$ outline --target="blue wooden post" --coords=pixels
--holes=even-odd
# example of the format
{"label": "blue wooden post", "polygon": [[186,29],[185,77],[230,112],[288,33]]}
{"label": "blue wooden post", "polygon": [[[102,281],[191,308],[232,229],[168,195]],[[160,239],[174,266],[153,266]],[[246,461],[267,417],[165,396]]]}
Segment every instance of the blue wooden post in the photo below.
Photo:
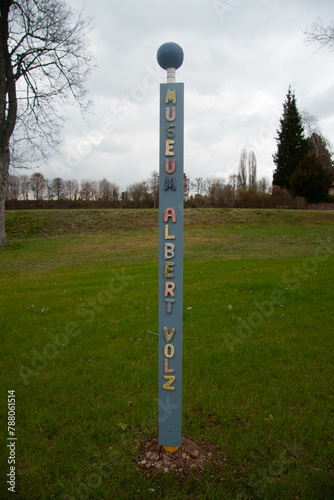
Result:
{"label": "blue wooden post", "polygon": [[160,156],[159,179],[159,444],[164,446],[167,450],[172,452],[181,446],[182,392],[182,348],[183,294],[183,213],[184,191],[183,145],[184,127],[184,83],[175,83],[175,70],[180,67],[183,61],[183,52],[181,47],[174,43],[166,43],[159,48],[157,58],[160,66],[167,70],[167,83],[160,85]]}

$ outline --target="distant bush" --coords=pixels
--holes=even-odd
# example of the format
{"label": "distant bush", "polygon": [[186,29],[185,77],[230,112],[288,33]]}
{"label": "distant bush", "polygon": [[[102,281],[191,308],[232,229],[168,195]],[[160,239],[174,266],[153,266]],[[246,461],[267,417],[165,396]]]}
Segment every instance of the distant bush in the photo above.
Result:
{"label": "distant bush", "polygon": [[271,198],[271,207],[274,208],[302,209],[306,209],[308,204],[307,200],[304,198],[299,196],[295,197],[288,191],[277,186],[273,186]]}
{"label": "distant bush", "polygon": [[267,193],[258,193],[254,191],[249,190],[239,192],[234,204],[234,207],[239,208],[269,208],[271,205],[271,195]]}

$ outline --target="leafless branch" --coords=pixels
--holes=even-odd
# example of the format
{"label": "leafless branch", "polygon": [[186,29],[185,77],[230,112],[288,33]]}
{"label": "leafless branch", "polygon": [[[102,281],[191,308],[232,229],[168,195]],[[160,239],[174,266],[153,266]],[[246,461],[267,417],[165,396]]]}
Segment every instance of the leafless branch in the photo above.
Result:
{"label": "leafless branch", "polygon": [[303,31],[306,36],[306,43],[310,44],[314,43],[318,49],[325,47],[329,48],[330,52],[334,50],[334,24],[332,20],[329,25],[325,26],[323,22],[319,17],[317,22],[312,23],[310,30]]}
{"label": "leafless branch", "polygon": [[[12,147],[16,141],[15,151],[22,149],[24,140],[31,153],[44,156],[48,154],[48,149],[53,148],[58,144],[57,135],[60,131],[64,120],[64,106],[73,102],[77,103],[84,117],[90,111],[92,102],[87,99],[85,82],[89,74],[95,66],[93,55],[87,50],[87,38],[92,28],[92,19],[83,17],[82,13],[76,14],[66,6],[63,0],[18,0],[13,2],[9,13],[8,48],[16,93],[17,113],[15,124],[15,133],[12,138]],[[10,109],[9,98],[6,98],[5,110],[8,115]]]}

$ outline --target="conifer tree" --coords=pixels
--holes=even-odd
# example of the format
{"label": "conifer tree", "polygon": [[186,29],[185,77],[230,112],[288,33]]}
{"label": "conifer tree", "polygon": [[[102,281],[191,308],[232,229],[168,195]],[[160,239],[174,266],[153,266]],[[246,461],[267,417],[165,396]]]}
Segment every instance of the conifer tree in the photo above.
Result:
{"label": "conifer tree", "polygon": [[314,153],[321,162],[323,167],[333,174],[334,172],[334,168],[331,149],[330,145],[320,132],[312,132],[312,135],[308,138],[309,150],[310,153]]}
{"label": "conifer tree", "polygon": [[308,151],[308,144],[304,134],[304,130],[301,116],[298,110],[294,93],[289,86],[289,88],[285,103],[283,105],[283,114],[280,120],[280,127],[277,131],[278,135],[276,139],[277,143],[277,152],[273,155],[273,159],[276,166],[273,177],[273,184],[287,189],[290,189],[290,178],[297,166]]}
{"label": "conifer tree", "polygon": [[326,199],[328,191],[333,179],[331,172],[328,169],[324,168],[320,160],[315,153],[305,155],[291,176],[290,181],[290,186],[294,195],[303,197],[307,199],[309,203],[316,202],[320,202]]}

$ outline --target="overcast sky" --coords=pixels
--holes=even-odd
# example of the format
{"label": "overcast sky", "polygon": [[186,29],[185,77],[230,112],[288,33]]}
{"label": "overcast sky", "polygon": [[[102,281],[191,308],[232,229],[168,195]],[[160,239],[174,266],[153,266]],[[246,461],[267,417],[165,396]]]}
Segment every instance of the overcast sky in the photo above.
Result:
{"label": "overcast sky", "polygon": [[40,170],[49,179],[56,177],[99,180],[105,178],[115,183],[123,190],[132,183],[146,180],[152,171],[158,171],[159,115],[159,82],[166,83],[166,73],[156,62],[156,53],[161,44],[172,41],[181,45],[184,52],[184,63],[176,73],[176,81],[185,83],[185,172],[189,178],[219,176],[228,180],[228,176],[237,172],[241,149],[254,149],[258,165],[258,178],[265,176],[271,181],[274,167],[272,155],[276,150],[275,138],[283,103],[290,85],[295,92],[298,109],[316,116],[323,134],[334,144],[334,52],[306,44],[303,31],[320,17],[327,25],[334,17],[333,0],[164,0],[86,0],[67,0],[68,4],[94,17],[96,26],[91,34],[91,49],[96,55],[98,68],[93,72],[88,83],[91,97],[96,106],[88,124],[82,120],[80,113],[75,107],[68,108],[68,118],[63,131],[60,152]]}

